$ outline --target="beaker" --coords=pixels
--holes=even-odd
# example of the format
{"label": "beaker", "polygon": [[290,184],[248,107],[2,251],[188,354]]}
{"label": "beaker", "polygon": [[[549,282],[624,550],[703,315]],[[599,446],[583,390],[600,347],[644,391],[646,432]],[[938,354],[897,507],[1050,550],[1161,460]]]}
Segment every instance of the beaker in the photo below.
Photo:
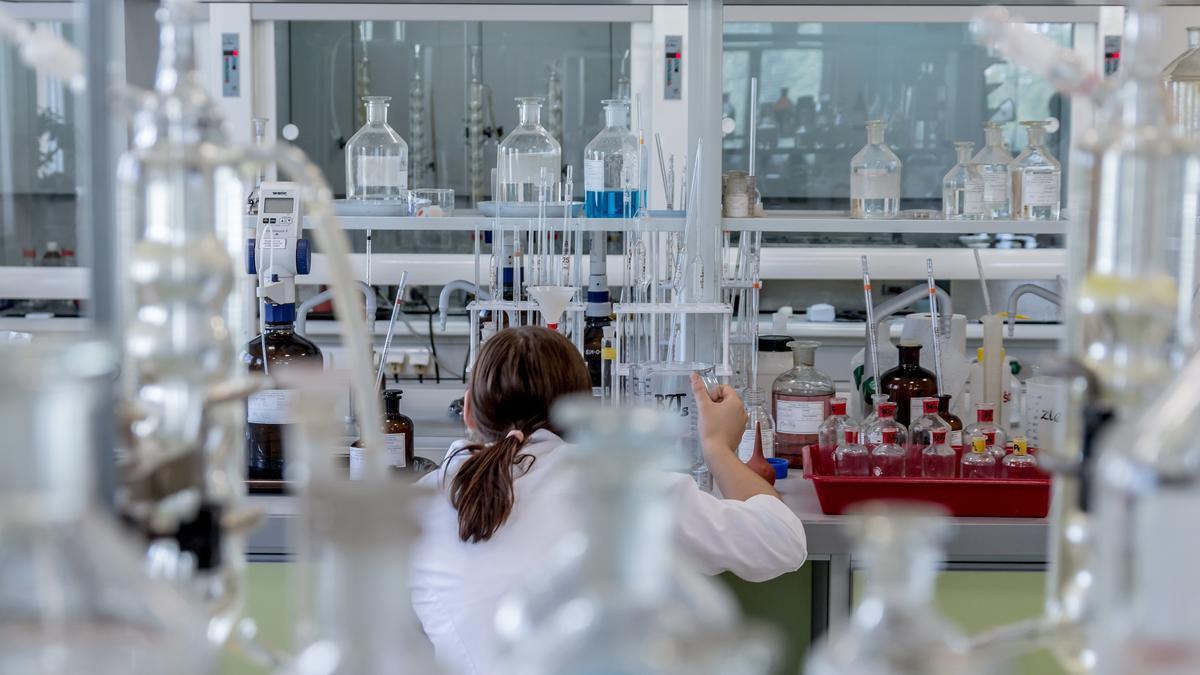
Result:
{"label": "beaker", "polygon": [[699,374],[712,392],[716,385],[714,365],[700,362],[650,362],[632,366],[631,389],[632,399],[636,404],[649,406],[683,418],[682,444],[686,465],[677,468],[689,471],[703,490],[712,491],[712,477],[705,462],[698,432],[698,410],[693,393],[690,377],[693,373]]}

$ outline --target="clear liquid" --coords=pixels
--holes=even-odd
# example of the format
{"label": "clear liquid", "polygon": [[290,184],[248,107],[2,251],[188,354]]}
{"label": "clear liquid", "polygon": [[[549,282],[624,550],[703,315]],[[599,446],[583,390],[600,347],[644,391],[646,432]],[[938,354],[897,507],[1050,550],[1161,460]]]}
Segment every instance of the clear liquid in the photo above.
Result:
{"label": "clear liquid", "polygon": [[625,190],[606,190],[602,191],[587,191],[585,195],[585,216],[591,218],[611,218],[636,217],[641,206],[641,200],[639,191],[633,190],[628,193],[629,199],[629,208],[625,207]]}
{"label": "clear liquid", "polygon": [[871,475],[878,477],[901,477],[905,476],[906,452],[898,446],[892,445],[883,445],[871,452]]}
{"label": "clear liquid", "polygon": [[1012,213],[1011,204],[1012,194],[1010,168],[1008,164],[984,164],[979,166],[979,171],[984,183],[984,193],[982,203],[982,215],[984,219],[1009,219]]}
{"label": "clear liquid", "polygon": [[977,453],[969,453],[965,455],[961,464],[961,470],[962,478],[997,478],[997,469],[995,460],[985,453],[980,453],[982,457],[978,456]]}
{"label": "clear liquid", "polygon": [[552,153],[525,153],[499,158],[497,168],[498,200],[506,202],[539,202],[542,187],[540,186],[544,176],[546,201],[551,202],[559,200],[560,156]]}
{"label": "clear liquid", "polygon": [[860,446],[852,450],[843,449],[836,453],[836,471],[838,476],[870,476],[870,457],[865,449]]}
{"label": "clear liquid", "polygon": [[936,452],[931,448],[927,448],[922,454],[920,467],[922,476],[934,478],[948,478],[956,476],[957,462],[957,456],[951,449],[948,453]]}
{"label": "clear liquid", "polygon": [[1005,478],[1016,479],[1025,479],[1040,478],[1042,476],[1035,459],[1030,455],[1020,456],[1015,454],[1007,456],[1001,466],[1001,476]]}
{"label": "clear liquid", "polygon": [[900,201],[899,197],[880,198],[876,199],[856,198],[851,197],[851,218],[876,219],[882,219],[895,218],[898,214]]}

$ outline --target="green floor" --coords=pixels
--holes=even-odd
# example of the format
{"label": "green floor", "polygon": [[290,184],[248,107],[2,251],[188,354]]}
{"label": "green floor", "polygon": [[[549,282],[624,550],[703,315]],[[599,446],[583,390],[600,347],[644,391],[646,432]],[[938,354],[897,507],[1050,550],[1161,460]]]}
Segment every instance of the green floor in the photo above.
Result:
{"label": "green floor", "polygon": [[[943,613],[966,631],[972,633],[1037,615],[1042,607],[1044,575],[1036,572],[949,571],[941,574],[938,583],[938,602]],[[723,577],[738,599],[746,615],[773,626],[784,640],[785,654],[778,675],[797,675],[809,644],[810,624],[811,570],[806,566],[801,571],[764,583],[748,583],[727,575]],[[249,566],[249,611],[259,625],[261,636],[268,645],[290,646],[292,607],[290,600],[290,565],[283,563],[254,563]],[[1061,671],[1048,655],[1037,655],[1022,662],[1018,670],[1024,675],[1061,675]],[[258,675],[262,672],[235,655],[228,655],[224,661],[222,671],[225,675]]]}

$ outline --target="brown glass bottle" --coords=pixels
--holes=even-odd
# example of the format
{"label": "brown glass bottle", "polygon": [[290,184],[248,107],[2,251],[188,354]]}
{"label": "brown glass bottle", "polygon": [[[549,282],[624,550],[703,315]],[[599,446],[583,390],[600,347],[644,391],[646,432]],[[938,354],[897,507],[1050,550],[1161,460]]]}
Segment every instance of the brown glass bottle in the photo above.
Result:
{"label": "brown glass bottle", "polygon": [[[282,389],[259,391],[250,397],[247,403],[247,478],[253,480],[283,480],[285,465],[285,427],[293,421],[293,393]],[[268,305],[264,307],[267,323],[265,332],[247,343],[241,356],[250,372],[278,373],[282,369],[298,366],[320,367],[322,360],[321,351],[314,343],[294,333],[294,305]],[[264,342],[266,350],[265,364],[263,357]]]}
{"label": "brown glass bottle", "polygon": [[602,347],[605,327],[612,324],[608,316],[594,316],[590,314],[585,317],[584,342],[584,357],[592,383],[593,395],[600,396],[602,385]]}
{"label": "brown glass bottle", "polygon": [[402,469],[413,466],[414,458],[414,425],[412,419],[401,413],[400,408],[403,392],[399,390],[389,390],[383,392],[384,414],[383,425],[384,443],[388,458],[388,465],[394,469]]}
{"label": "brown glass bottle", "polygon": [[[922,413],[920,409],[920,399],[926,397],[936,397],[938,393],[935,374],[920,367],[920,344],[912,343],[902,343],[899,347],[899,366],[885,372],[880,379],[880,393],[887,394],[897,405],[896,420],[907,427],[915,417],[919,417]],[[913,401],[917,407],[914,418]]]}
{"label": "brown glass bottle", "polygon": [[964,426],[961,419],[950,412],[949,406],[951,398],[951,395],[939,395],[939,400],[938,415],[950,426],[951,432],[948,436],[947,443],[957,451],[961,451],[963,444],[963,430]]}

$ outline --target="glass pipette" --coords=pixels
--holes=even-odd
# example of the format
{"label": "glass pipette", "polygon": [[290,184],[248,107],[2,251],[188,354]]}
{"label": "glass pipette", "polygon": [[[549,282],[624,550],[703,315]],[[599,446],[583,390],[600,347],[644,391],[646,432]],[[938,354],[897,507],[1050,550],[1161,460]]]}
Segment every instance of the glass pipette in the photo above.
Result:
{"label": "glass pipette", "polygon": [[927,259],[927,277],[929,296],[933,352],[937,387],[939,396],[945,394],[942,366],[939,318],[938,301],[931,257]]}
{"label": "glass pipette", "polygon": [[[869,273],[867,256],[862,256],[863,288],[867,321],[867,336],[868,348],[872,365],[871,374],[877,386],[878,382],[878,370],[879,366],[878,355],[877,332],[874,316],[871,281]],[[865,378],[863,382],[864,391],[871,378]]]}

